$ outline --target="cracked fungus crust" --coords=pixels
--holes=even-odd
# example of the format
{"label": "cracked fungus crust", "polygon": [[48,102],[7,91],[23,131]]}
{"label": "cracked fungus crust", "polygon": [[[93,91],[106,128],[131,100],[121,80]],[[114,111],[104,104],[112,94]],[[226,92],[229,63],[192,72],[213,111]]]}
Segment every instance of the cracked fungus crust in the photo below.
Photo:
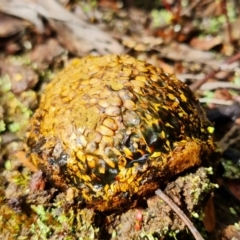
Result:
{"label": "cracked fungus crust", "polygon": [[151,65],[128,56],[109,55],[102,57],[87,57],[80,60],[75,60],[52,81],[47,87],[40,104],[31,121],[27,137],[27,143],[29,150],[29,156],[32,162],[45,172],[47,176],[55,185],[64,190],[72,188],[84,199],[87,205],[100,211],[120,209],[133,206],[139,198],[155,191],[161,183],[166,183],[170,177],[194,166],[198,166],[202,163],[206,165],[210,165],[210,158],[214,151],[214,144],[210,133],[212,128],[199,104],[187,86],[174,77]]}

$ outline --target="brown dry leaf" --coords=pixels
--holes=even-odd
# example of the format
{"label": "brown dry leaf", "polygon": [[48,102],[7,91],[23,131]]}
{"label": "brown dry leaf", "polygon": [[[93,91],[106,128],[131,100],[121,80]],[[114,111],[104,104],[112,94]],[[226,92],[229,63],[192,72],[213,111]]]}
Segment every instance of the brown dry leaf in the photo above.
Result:
{"label": "brown dry leaf", "polygon": [[[230,23],[231,35],[233,41],[236,41],[240,39],[240,27],[239,29],[240,23],[240,17],[238,17],[235,21]],[[228,28],[226,25],[224,28],[223,35],[223,39],[225,43],[229,43],[229,37]]]}
{"label": "brown dry leaf", "polygon": [[15,62],[17,63],[13,62],[6,60],[8,61],[2,61],[1,60],[0,69],[2,75],[9,75],[11,83],[11,89],[13,93],[17,94],[29,89],[33,88],[39,80],[38,76],[30,67],[22,65],[21,63]]}
{"label": "brown dry leaf", "polygon": [[214,93],[214,98],[218,99],[227,100],[225,101],[230,100],[234,99],[233,98],[233,94],[232,96],[231,92],[227,89],[222,88],[224,89],[216,89],[216,91]]}
{"label": "brown dry leaf", "polygon": [[173,26],[171,26],[167,27],[157,28],[154,32],[154,36],[158,37],[159,38],[164,39],[162,40],[166,43],[170,42],[174,39],[176,39],[176,35],[177,35],[175,31],[174,30]]}
{"label": "brown dry leaf", "polygon": [[163,46],[159,47],[155,50],[157,50],[160,52],[160,56],[171,59],[177,61],[185,61],[200,62],[200,63],[212,60],[213,59],[217,57],[212,53],[208,52],[204,52],[199,50],[194,49],[185,44],[178,43],[176,42],[171,42],[173,43]]}
{"label": "brown dry leaf", "polygon": [[218,71],[220,72],[216,73],[215,78],[219,80],[224,80],[228,79],[229,75],[230,77],[231,72],[227,71]]}
{"label": "brown dry leaf", "polygon": [[165,71],[163,72],[172,73],[173,75],[174,71],[174,70],[173,66],[172,66],[161,60],[158,61],[158,66],[160,67]]}
{"label": "brown dry leaf", "polygon": [[208,232],[212,232],[214,230],[216,222],[215,211],[215,210],[213,202],[213,198],[211,197],[208,201],[204,210],[204,216],[205,214],[203,221],[205,227]]}
{"label": "brown dry leaf", "polygon": [[204,11],[201,12],[201,16],[204,17],[212,17],[221,15],[222,13],[221,1],[209,1],[209,4],[205,6],[205,9],[201,9]]}
{"label": "brown dry leaf", "polygon": [[240,86],[234,83],[229,82],[217,81],[209,81],[207,82],[202,85],[201,84],[200,90],[207,91],[213,90],[221,88],[224,88],[237,89],[237,90],[240,89]]}
{"label": "brown dry leaf", "polygon": [[26,28],[29,24],[28,22],[18,18],[4,14],[0,13],[0,47],[4,49],[8,54],[13,54],[20,50],[21,48],[21,39],[19,42],[19,40],[23,34],[26,30]]}
{"label": "brown dry leaf", "polygon": [[98,5],[101,7],[106,8],[110,8],[114,10],[118,10],[120,6],[120,5],[119,1],[105,0],[98,0]]}
{"label": "brown dry leaf", "polygon": [[163,40],[162,39],[157,37],[149,36],[145,35],[147,36],[142,36],[140,39],[139,36],[130,37],[128,36],[124,36],[122,39],[122,44],[128,48],[133,49],[136,51],[148,51],[155,47],[156,47],[162,44]]}
{"label": "brown dry leaf", "polygon": [[[226,227],[222,230],[217,239],[226,240],[236,240],[240,239],[240,232],[235,225],[230,225]],[[236,223],[239,224],[240,224],[240,222]]]}
{"label": "brown dry leaf", "polygon": [[134,39],[129,37],[123,37],[122,44],[127,47],[131,49],[135,47],[137,43],[138,42]]}
{"label": "brown dry leaf", "polygon": [[232,195],[236,197],[235,198],[239,200],[240,202],[240,181],[238,180],[224,180],[224,184],[226,189],[231,192]]}
{"label": "brown dry leaf", "polygon": [[42,1],[38,0],[34,1],[26,0],[2,0],[0,3],[0,11],[25,19],[33,23],[40,32],[43,32],[44,27],[43,24],[42,17],[46,18],[49,22],[50,26],[57,32],[57,36],[60,42],[70,51],[75,54],[79,55],[83,55],[93,50],[97,50],[101,54],[113,53],[120,54],[123,52],[123,47],[107,33],[101,30],[97,27],[83,21],[67,10],[55,0]]}
{"label": "brown dry leaf", "polygon": [[27,25],[27,23],[22,20],[18,18],[13,17],[5,14],[0,13],[0,38],[6,38],[14,35],[20,33],[18,32],[24,31]]}
{"label": "brown dry leaf", "polygon": [[207,51],[218,45],[222,43],[222,38],[218,36],[217,37],[205,38],[204,39],[200,38],[194,38],[191,40],[190,45],[195,49],[206,51]]}
{"label": "brown dry leaf", "polygon": [[45,16],[48,14],[42,6],[37,4],[30,0],[1,0],[0,3],[0,11],[7,14],[21,18],[26,20],[30,22],[35,25],[36,28],[40,33],[44,31],[44,28],[42,20],[40,16]]}
{"label": "brown dry leaf", "polygon": [[37,64],[38,70],[42,70],[46,69],[54,63],[57,62],[61,61],[61,56],[65,55],[64,54],[64,50],[55,39],[51,38],[42,44],[37,45],[30,54],[30,57],[31,61]]}

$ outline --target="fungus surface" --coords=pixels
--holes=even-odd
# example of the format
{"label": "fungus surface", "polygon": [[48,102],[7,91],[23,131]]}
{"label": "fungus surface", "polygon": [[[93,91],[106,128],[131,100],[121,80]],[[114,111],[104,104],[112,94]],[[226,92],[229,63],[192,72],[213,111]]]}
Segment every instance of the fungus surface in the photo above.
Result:
{"label": "fungus surface", "polygon": [[141,198],[155,191],[160,185],[165,183],[173,176],[193,167],[203,165],[207,166],[211,165],[211,157],[215,151],[212,136],[212,127],[199,103],[187,86],[173,75],[165,73],[160,69],[127,55],[122,56],[109,55],[101,57],[88,57],[74,61],[60,73],[56,77],[47,87],[43,95],[39,106],[31,120],[27,136],[28,154],[31,161],[46,174],[49,180],[56,186],[64,190],[72,188],[81,196],[88,206],[100,211],[113,210],[131,207]]}

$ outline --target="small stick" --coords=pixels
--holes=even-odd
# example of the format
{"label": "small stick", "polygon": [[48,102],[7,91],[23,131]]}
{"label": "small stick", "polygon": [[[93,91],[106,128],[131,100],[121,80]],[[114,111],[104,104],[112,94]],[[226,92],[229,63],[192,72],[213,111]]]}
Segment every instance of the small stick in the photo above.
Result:
{"label": "small stick", "polygon": [[[219,69],[214,70],[207,75],[202,79],[195,82],[190,85],[189,88],[193,91],[197,90],[197,89],[209,79],[215,76],[221,69],[222,68],[217,68]],[[231,57],[227,60],[225,62],[226,64],[230,64],[239,60],[240,58],[240,52],[237,53],[237,54]]]}
{"label": "small stick", "polygon": [[171,209],[175,211],[177,214],[187,226],[192,233],[196,240],[204,240],[204,239],[198,231],[193,225],[191,221],[189,219],[179,207],[167,196],[164,192],[159,189],[156,192],[155,190],[155,194],[158,196],[171,207]]}
{"label": "small stick", "polygon": [[[220,146],[221,152],[223,152],[231,145],[236,142],[238,142],[240,137],[238,133],[239,131],[239,126],[236,124],[234,124],[231,128],[222,138],[218,143],[219,148]],[[237,137],[232,138],[234,137],[233,136],[237,133]]]}
{"label": "small stick", "polygon": [[233,43],[232,31],[230,22],[227,9],[227,2],[226,0],[222,0],[221,3],[222,11],[225,16],[227,25],[227,29],[228,33],[229,43],[233,44],[231,43]]}
{"label": "small stick", "polygon": [[203,98],[200,98],[199,101],[201,103],[208,103],[222,105],[229,106],[233,104],[234,102],[231,100],[214,99]]}

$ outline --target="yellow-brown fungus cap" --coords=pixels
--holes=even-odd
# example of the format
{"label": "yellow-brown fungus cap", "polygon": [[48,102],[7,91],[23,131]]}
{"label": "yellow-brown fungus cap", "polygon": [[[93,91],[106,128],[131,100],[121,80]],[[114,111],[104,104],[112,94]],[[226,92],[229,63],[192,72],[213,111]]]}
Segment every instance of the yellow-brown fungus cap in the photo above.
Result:
{"label": "yellow-brown fungus cap", "polygon": [[187,86],[172,75],[165,73],[160,69],[126,55],[124,56],[109,55],[102,57],[87,57],[80,60],[75,60],[48,85],[39,107],[31,120],[27,138],[30,159],[39,169],[43,170],[49,179],[58,187],[66,190],[71,187],[83,198],[87,205],[101,211],[119,209],[133,206],[139,198],[155,191],[161,183],[166,183],[170,177],[190,168],[202,164],[209,165],[211,155],[214,151],[214,146],[210,131],[211,127],[199,103]]}

